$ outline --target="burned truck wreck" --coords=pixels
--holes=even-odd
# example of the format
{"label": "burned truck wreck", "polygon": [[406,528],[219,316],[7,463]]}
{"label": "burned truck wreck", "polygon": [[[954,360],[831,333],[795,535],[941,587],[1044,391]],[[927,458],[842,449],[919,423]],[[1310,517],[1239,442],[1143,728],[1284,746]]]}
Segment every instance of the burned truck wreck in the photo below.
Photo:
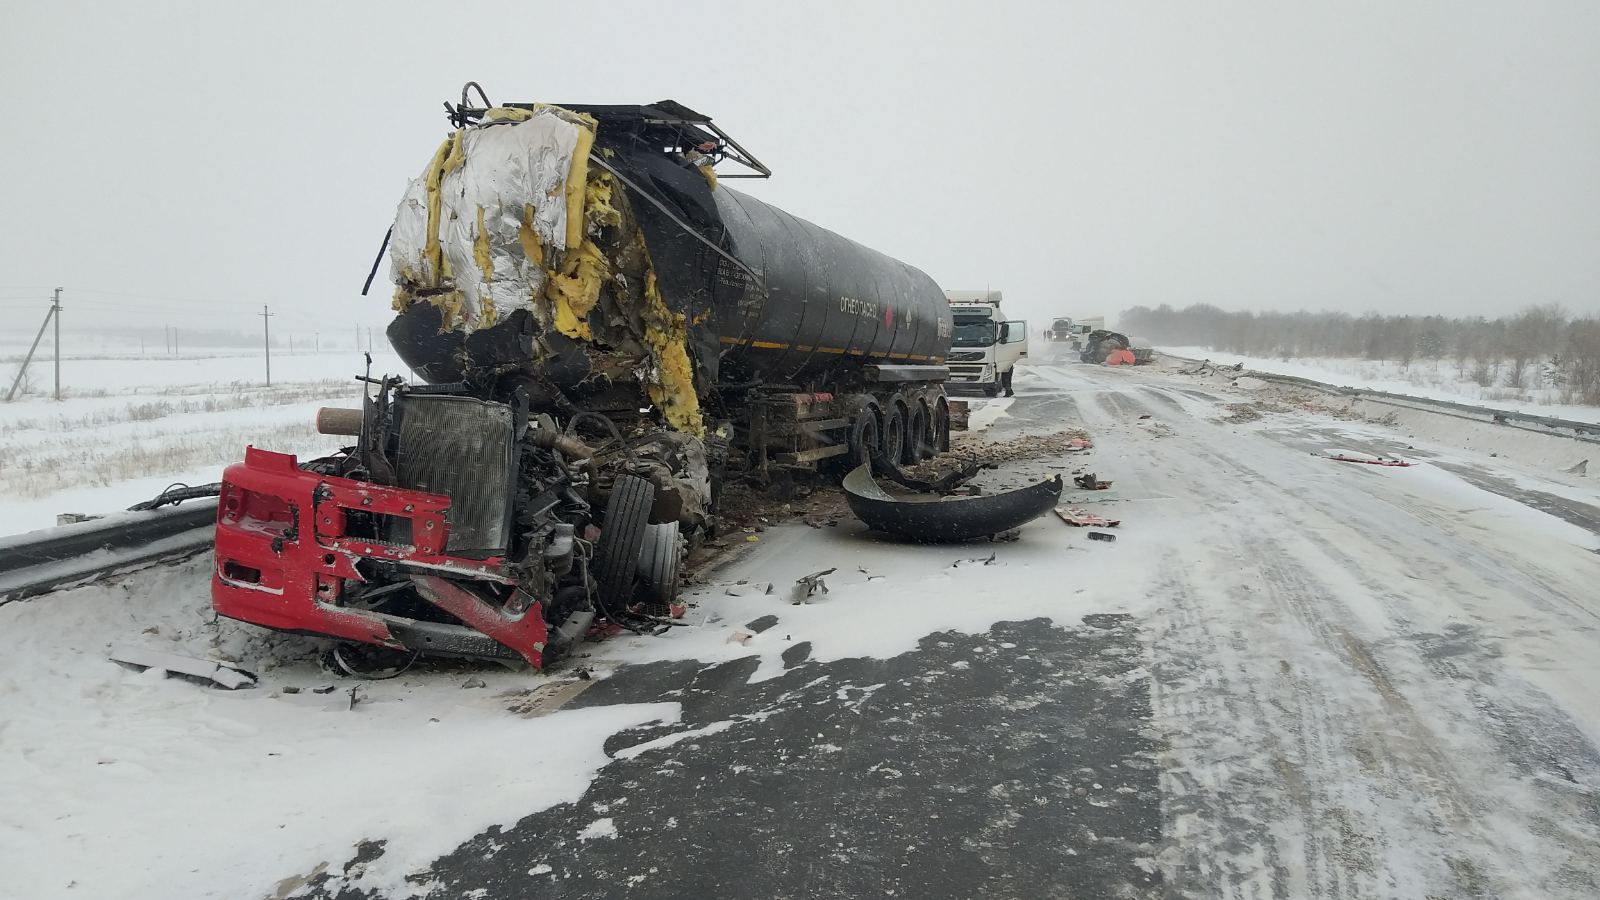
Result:
{"label": "burned truck wreck", "polygon": [[518,659],[542,667],[596,627],[657,629],[675,610],[679,566],[687,548],[716,531],[720,484],[733,477],[767,484],[819,469],[835,476],[874,459],[910,464],[948,448],[949,418],[943,387],[952,320],[941,289],[923,272],[727,187],[724,179],[771,174],[707,117],[668,100],[647,106],[492,104],[471,84],[458,104],[445,104],[453,129],[403,195],[387,243],[396,314],[387,338],[423,384],[367,374],[368,396],[361,410],[324,410],[318,430],[354,440],[335,455],[309,463],[256,447],[225,473],[219,501],[213,602],[223,616],[409,655],[428,653]]}

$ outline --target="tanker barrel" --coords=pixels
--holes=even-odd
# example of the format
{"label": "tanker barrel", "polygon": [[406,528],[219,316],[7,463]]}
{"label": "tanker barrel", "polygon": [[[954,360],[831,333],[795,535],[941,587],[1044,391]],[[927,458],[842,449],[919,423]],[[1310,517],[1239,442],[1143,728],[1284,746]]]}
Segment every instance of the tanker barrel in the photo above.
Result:
{"label": "tanker barrel", "polygon": [[359,409],[324,407],[317,411],[315,419],[315,427],[318,432],[325,435],[360,436],[363,420],[363,411]]}

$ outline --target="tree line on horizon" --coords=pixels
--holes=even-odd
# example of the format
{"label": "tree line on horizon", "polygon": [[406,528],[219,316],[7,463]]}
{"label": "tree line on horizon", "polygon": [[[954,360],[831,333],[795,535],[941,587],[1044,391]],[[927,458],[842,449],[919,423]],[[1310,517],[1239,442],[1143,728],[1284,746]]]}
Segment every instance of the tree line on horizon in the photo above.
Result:
{"label": "tree line on horizon", "polygon": [[1359,316],[1336,312],[1231,312],[1209,304],[1194,304],[1178,310],[1164,303],[1158,307],[1134,306],[1120,316],[1121,330],[1157,344],[1206,347],[1247,356],[1282,358],[1357,358],[1398,363],[1406,368],[1419,359],[1454,364],[1458,376],[1484,387],[1501,386],[1517,390],[1544,387],[1558,388],[1563,401],[1600,406],[1600,316],[1574,317],[1557,304],[1532,305],[1513,315],[1499,317],[1393,316],[1372,312]]}

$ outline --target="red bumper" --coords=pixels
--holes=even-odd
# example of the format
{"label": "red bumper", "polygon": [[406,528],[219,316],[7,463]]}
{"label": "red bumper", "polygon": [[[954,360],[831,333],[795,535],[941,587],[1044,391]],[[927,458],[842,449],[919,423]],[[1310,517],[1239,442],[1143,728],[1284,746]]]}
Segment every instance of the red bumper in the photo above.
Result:
{"label": "red bumper", "polygon": [[[391,629],[412,620],[339,605],[347,582],[365,582],[355,564],[365,558],[401,563],[432,574],[427,583],[471,581],[513,584],[500,559],[477,560],[446,555],[449,497],[306,472],[298,468],[295,456],[248,448],[245,461],[225,470],[219,501],[212,596],[214,608],[221,615],[275,629],[316,634],[408,650]],[[436,589],[419,594],[538,667],[547,637],[540,603],[534,602],[523,614],[506,614],[462,586],[442,593]],[[387,534],[410,534],[409,542],[378,541],[345,534],[350,515],[387,517]]]}

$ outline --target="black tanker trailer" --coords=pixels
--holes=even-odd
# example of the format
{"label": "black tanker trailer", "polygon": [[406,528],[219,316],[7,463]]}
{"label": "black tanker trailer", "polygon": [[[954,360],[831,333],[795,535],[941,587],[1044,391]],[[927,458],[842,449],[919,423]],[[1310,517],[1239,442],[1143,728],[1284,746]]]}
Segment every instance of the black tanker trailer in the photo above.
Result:
{"label": "black tanker trailer", "polygon": [[266,626],[339,638],[334,663],[354,672],[392,666],[422,652],[546,662],[603,621],[613,627],[654,630],[675,608],[678,564],[687,546],[716,530],[718,485],[734,474],[760,483],[785,480],[797,470],[915,461],[948,448],[948,410],[942,386],[952,318],[941,290],[925,273],[738,191],[718,179],[771,174],[707,117],[668,100],[647,106],[493,104],[472,84],[456,104],[445,103],[452,129],[404,193],[386,241],[396,314],[388,339],[419,380],[365,376],[369,394],[361,410],[323,410],[318,430],[353,439],[339,453],[309,462],[254,448],[225,473],[219,506],[213,600],[220,614]]}
{"label": "black tanker trailer", "polygon": [[[408,281],[406,266],[396,266],[400,314],[388,330],[392,345],[415,371],[431,383],[470,382],[486,394],[503,398],[524,389],[535,409],[558,414],[582,409],[633,421],[645,405],[660,423],[691,435],[730,422],[735,450],[748,451],[758,470],[773,464],[806,468],[834,457],[841,472],[876,448],[909,463],[948,445],[947,414],[942,387],[952,319],[941,289],[919,270],[718,182],[712,166],[726,159],[765,173],[765,169],[701,115],[668,100],[649,106],[561,106],[578,120],[591,122],[582,247],[557,250],[567,262],[545,262],[544,298],[495,310],[492,323],[472,323],[453,304],[460,285],[424,276]],[[539,104],[512,104],[496,108],[457,108],[451,113],[467,134],[510,125],[508,111],[549,111]],[[572,318],[562,323],[566,280],[560,272],[575,252],[581,260],[600,258],[599,277],[580,285]]]}

